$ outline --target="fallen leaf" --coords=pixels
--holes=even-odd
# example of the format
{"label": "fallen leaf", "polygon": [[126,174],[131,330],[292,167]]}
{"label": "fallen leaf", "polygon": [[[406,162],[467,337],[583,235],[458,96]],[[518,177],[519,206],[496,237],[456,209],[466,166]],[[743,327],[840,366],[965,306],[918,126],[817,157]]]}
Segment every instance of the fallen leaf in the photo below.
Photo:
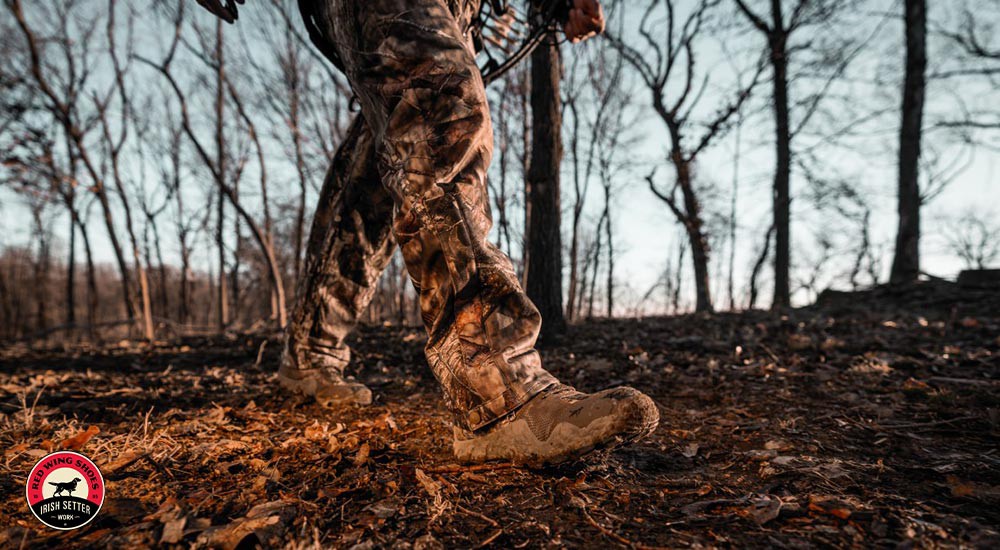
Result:
{"label": "fallen leaf", "polygon": [[849,519],[853,512],[846,503],[835,498],[829,498],[813,496],[811,494],[808,506],[809,510],[815,512],[833,516],[843,520]]}
{"label": "fallen leaf", "polygon": [[304,435],[308,440],[317,441],[326,439],[329,430],[328,425],[324,423],[322,424],[315,420],[312,424],[304,429]]}
{"label": "fallen leaf", "polygon": [[258,546],[267,547],[274,547],[296,516],[296,507],[293,502],[285,501],[275,501],[253,506],[244,518],[240,518],[225,526],[214,527],[206,530],[198,537],[198,545],[233,550],[237,548]]}
{"label": "fallen leaf", "polygon": [[766,450],[772,450],[785,451],[791,449],[791,446],[788,442],[778,439],[767,441],[764,446]]}
{"label": "fallen leaf", "polygon": [[444,545],[431,534],[428,533],[414,540],[413,547],[414,550],[444,550]]}
{"label": "fallen leaf", "polygon": [[971,482],[964,481],[953,475],[948,475],[946,479],[951,491],[952,496],[957,497],[972,497],[975,493],[975,487]]}
{"label": "fallen leaf", "polygon": [[613,370],[614,365],[610,360],[602,358],[590,358],[579,361],[577,364],[577,368],[581,371],[591,371],[604,372]]}
{"label": "fallen leaf", "polygon": [[184,537],[184,528],[187,522],[187,517],[183,515],[182,517],[171,519],[165,522],[161,535],[160,544],[176,544]]}
{"label": "fallen leaf", "polygon": [[846,343],[842,340],[837,338],[832,337],[828,337],[821,343],[820,347],[822,351],[827,352],[843,347]]}
{"label": "fallen leaf", "polygon": [[928,384],[922,381],[910,377],[903,383],[903,390],[909,392],[918,392],[929,393],[933,392],[933,388]]}
{"label": "fallen leaf", "polygon": [[755,521],[760,525],[762,525],[777,518],[780,513],[782,502],[778,497],[770,495],[760,495],[752,501],[750,508],[750,512]]}
{"label": "fallen leaf", "polygon": [[96,426],[90,426],[84,431],[61,441],[59,445],[61,449],[74,451],[81,450],[84,446],[91,438],[99,433],[100,429]]}
{"label": "fallen leaf", "polygon": [[360,466],[367,462],[369,455],[370,451],[370,447],[368,443],[362,444],[353,460],[354,466]]}
{"label": "fallen leaf", "polygon": [[691,458],[695,457],[698,453],[699,449],[699,444],[695,443],[691,443],[681,448],[681,453],[684,457]]}
{"label": "fallen leaf", "polygon": [[812,338],[810,336],[801,334],[792,334],[788,336],[788,347],[793,350],[800,351],[811,348],[813,344]]}
{"label": "fallen leaf", "polygon": [[752,460],[771,460],[777,456],[777,451],[773,450],[751,450],[744,453],[746,456]]}
{"label": "fallen leaf", "polygon": [[388,500],[378,501],[365,507],[364,510],[372,512],[377,519],[387,519],[395,515],[398,511],[398,506]]}
{"label": "fallen leaf", "polygon": [[441,489],[440,484],[435,481],[422,471],[422,470],[418,468],[414,472],[417,479],[430,496],[434,497],[438,495]]}
{"label": "fallen leaf", "polygon": [[26,441],[9,448],[5,451],[5,455],[10,455],[19,453],[24,451],[28,449],[29,445]]}
{"label": "fallen leaf", "polygon": [[672,436],[681,439],[687,439],[692,437],[695,435],[692,431],[680,429],[671,429],[667,432]]}

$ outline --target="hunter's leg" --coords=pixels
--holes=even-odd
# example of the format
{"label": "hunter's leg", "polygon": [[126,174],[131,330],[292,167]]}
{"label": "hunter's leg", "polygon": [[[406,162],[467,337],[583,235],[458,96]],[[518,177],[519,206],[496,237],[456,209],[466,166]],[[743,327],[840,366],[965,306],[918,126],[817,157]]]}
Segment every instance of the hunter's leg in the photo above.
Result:
{"label": "hunter's leg", "polygon": [[486,191],[486,175],[492,151],[492,130],[483,82],[475,62],[470,35],[451,10],[452,0],[323,0],[322,27],[337,50],[377,142],[378,169],[397,206],[392,228],[421,301],[421,310],[428,336],[426,355],[433,372],[442,385],[458,426],[454,451],[463,460],[509,459],[527,462],[557,462],[596,448],[618,444],[648,434],[656,425],[659,415],[651,399],[628,387],[585,396],[560,383],[542,368],[534,345],[542,319],[521,288],[508,258],[487,240],[491,222]]}
{"label": "hunter's leg", "polygon": [[322,405],[366,404],[371,402],[371,392],[364,386],[344,379],[343,374],[352,354],[345,341],[368,306],[377,288],[377,282],[394,249],[391,233],[392,200],[382,184],[375,165],[372,135],[362,117],[358,116],[352,123],[332,162],[319,197],[307,246],[305,268],[299,286],[299,295],[288,326],[286,346],[279,377],[284,386],[314,396]]}
{"label": "hunter's leg", "polygon": [[556,380],[542,368],[534,345],[541,317],[520,286],[508,258],[487,241],[491,223],[486,188],[486,173],[492,152],[492,128],[483,84],[468,40],[446,0],[375,0],[363,3],[344,0],[326,2],[327,32],[341,55],[347,75],[376,136],[379,167],[384,182],[396,201],[394,232],[413,282],[420,295],[422,316],[428,333],[427,360],[442,386],[459,425],[474,431],[508,414]]}

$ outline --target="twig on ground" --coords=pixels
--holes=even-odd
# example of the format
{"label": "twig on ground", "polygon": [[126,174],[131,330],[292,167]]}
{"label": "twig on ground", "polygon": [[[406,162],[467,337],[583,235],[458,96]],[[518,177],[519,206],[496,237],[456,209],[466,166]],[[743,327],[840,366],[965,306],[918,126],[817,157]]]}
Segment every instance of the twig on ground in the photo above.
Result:
{"label": "twig on ground", "polygon": [[580,507],[580,512],[589,524],[600,531],[604,535],[628,547],[643,550],[650,550],[656,548],[636,543],[606,528],[596,521],[588,512],[585,507]]}
{"label": "twig on ground", "polygon": [[481,519],[485,521],[494,527],[500,528],[498,523],[494,520],[480,513],[466,508],[461,505],[456,503],[456,508],[460,511],[467,514]]}
{"label": "twig on ground", "polygon": [[476,548],[483,548],[487,546],[497,539],[498,537],[504,533],[504,530],[501,528],[494,533],[489,537],[480,543]]}
{"label": "twig on ground", "polygon": [[482,548],[488,545],[501,535],[505,531],[499,524],[499,523],[485,515],[475,511],[468,509],[457,503],[455,503],[456,508],[461,512],[476,517],[485,521],[495,528],[498,529],[486,539],[477,545],[477,548]]}

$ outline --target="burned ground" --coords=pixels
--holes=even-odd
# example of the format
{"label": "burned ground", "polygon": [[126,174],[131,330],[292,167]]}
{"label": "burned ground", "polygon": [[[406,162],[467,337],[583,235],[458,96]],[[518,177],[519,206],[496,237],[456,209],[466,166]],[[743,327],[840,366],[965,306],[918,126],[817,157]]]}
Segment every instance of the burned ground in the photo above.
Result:
{"label": "burned ground", "polygon": [[[254,544],[359,548],[676,546],[1000,546],[1000,316],[983,304],[965,310],[938,306],[937,311],[876,313],[845,307],[794,311],[785,316],[761,313],[590,322],[574,327],[562,342],[542,352],[549,370],[584,391],[626,383],[649,393],[660,404],[663,422],[652,438],[636,446],[554,469],[535,471],[498,464],[471,467],[454,464],[449,452],[450,429],[439,391],[423,362],[420,330],[388,327],[365,328],[355,338],[358,376],[374,389],[378,399],[373,407],[333,414],[276,389],[277,340],[258,335],[157,345],[54,352],[7,349],[0,363],[0,446],[4,451],[0,481],[0,547],[179,546],[250,547]],[[96,520],[82,530],[65,533],[42,529],[23,503],[24,477],[38,458],[55,447],[80,448],[102,466],[108,485],[108,499]]]}

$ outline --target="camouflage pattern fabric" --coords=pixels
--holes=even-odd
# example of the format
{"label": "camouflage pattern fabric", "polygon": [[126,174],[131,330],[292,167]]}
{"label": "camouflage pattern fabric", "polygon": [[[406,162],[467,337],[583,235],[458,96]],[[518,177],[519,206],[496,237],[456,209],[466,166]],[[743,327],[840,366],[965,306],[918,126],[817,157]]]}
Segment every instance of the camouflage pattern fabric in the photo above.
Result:
{"label": "camouflage pattern fabric", "polygon": [[487,239],[492,224],[485,180],[492,153],[492,129],[483,81],[474,60],[471,32],[479,2],[458,0],[313,0],[320,30],[335,48],[363,111],[336,155],[322,191],[308,246],[306,268],[288,334],[288,355],[298,368],[324,366],[341,371],[351,355],[344,341],[373,297],[379,275],[393,252],[389,229],[400,247],[411,279],[419,294],[421,313],[429,337],[425,355],[462,429],[477,430],[502,417],[557,380],[543,369],[534,346],[541,320],[537,310],[522,290],[509,259]]}

